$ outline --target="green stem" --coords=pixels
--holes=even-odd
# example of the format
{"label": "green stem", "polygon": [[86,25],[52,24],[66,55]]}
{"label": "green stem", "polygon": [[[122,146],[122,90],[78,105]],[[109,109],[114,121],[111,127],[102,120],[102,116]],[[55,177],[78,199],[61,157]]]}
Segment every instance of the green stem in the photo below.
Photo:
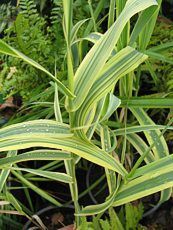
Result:
{"label": "green stem", "polygon": [[88,0],[89,7],[91,16],[93,23],[94,27],[94,31],[97,32],[97,27],[95,19],[93,10],[91,0]]}
{"label": "green stem", "polygon": [[139,86],[140,81],[141,71],[141,66],[139,66],[137,70],[136,76],[135,89],[136,89],[135,94],[136,98],[138,95],[139,90],[140,84]]}
{"label": "green stem", "polygon": [[109,29],[114,22],[115,14],[115,8],[116,0],[110,0],[109,14],[108,19],[108,27]]}
{"label": "green stem", "polygon": [[[75,212],[77,215],[80,211],[80,207],[78,201],[78,190],[76,178],[75,167],[75,158],[73,153],[72,155],[72,159],[69,161],[65,161],[65,165],[67,173],[73,178],[73,182],[74,183],[70,184],[70,188],[72,199],[74,203],[75,208]],[[74,77],[73,66],[71,49],[68,46],[67,57],[67,61],[68,75],[68,79],[69,87],[74,93]],[[74,124],[74,113],[72,112],[69,112],[70,127],[72,131]],[[80,217],[76,215],[75,219],[76,225],[76,229],[80,224]],[[69,98],[69,109],[71,110],[73,106],[73,99]]]}
{"label": "green stem", "polygon": [[[121,160],[121,164],[124,165],[126,152],[127,145],[126,132],[127,118],[127,108],[125,108],[124,115],[124,137],[122,149]],[[122,178],[120,174],[119,173],[117,180],[117,184],[120,185],[121,181]]]}
{"label": "green stem", "polygon": [[[70,185],[70,189],[75,208],[75,212],[77,215],[80,211],[80,207],[78,201],[78,190],[76,177],[75,168],[75,158],[73,153],[72,156],[72,160],[68,161],[65,161],[65,163],[66,169],[68,173],[73,179],[73,183],[71,184]],[[68,81],[69,87],[74,93],[74,76],[73,65],[73,61],[71,49],[71,46],[68,46],[67,49],[67,59],[68,77]],[[72,130],[74,126],[74,112],[70,112],[69,111],[70,127],[72,132],[73,132]],[[73,99],[69,98],[69,107],[70,111],[73,107]],[[80,217],[78,216],[75,217],[76,222],[76,226],[77,228],[80,224]]]}
{"label": "green stem", "polygon": [[[109,153],[107,154],[111,154],[111,150],[110,152],[111,147],[111,143],[109,131],[108,127],[104,126],[106,127],[100,127],[100,133],[102,148],[105,151]],[[110,195],[112,195],[117,188],[116,182],[117,180],[115,172],[111,170],[105,168],[105,172],[108,186]]]}
{"label": "green stem", "polygon": [[[105,3],[105,0],[100,0],[98,3],[98,4],[94,12],[94,19],[97,20],[97,19],[100,14],[100,13],[104,7]],[[88,25],[84,32],[84,37],[88,35],[91,31],[93,27],[93,20],[91,20]]]}
{"label": "green stem", "polygon": [[[74,76],[73,61],[73,57],[71,47],[71,33],[73,22],[73,0],[63,0],[64,20],[64,34],[66,39],[67,49],[67,61],[68,81],[68,85],[71,91],[74,92]],[[73,183],[69,185],[72,198],[75,208],[75,212],[77,215],[80,211],[80,209],[78,201],[78,190],[76,177],[75,168],[75,158],[74,154],[71,153],[72,159],[68,161],[66,159],[65,163],[65,167],[68,174],[72,177],[73,181]],[[73,131],[74,121],[74,117],[75,113],[71,112],[73,107],[73,99],[69,97],[68,99],[69,113],[69,122],[71,130],[72,133]],[[78,228],[80,224],[80,218],[81,217],[77,216],[75,218],[76,228]]]}
{"label": "green stem", "polygon": [[[78,201],[78,190],[76,178],[75,167],[75,161],[72,153],[72,160],[69,161],[65,161],[65,166],[67,173],[68,174],[73,178],[73,182],[74,183],[70,184],[70,188],[72,199],[74,203],[75,208],[75,212],[77,215],[80,211],[80,207]],[[78,216],[75,217],[76,226],[77,228],[80,224],[80,217]]]}

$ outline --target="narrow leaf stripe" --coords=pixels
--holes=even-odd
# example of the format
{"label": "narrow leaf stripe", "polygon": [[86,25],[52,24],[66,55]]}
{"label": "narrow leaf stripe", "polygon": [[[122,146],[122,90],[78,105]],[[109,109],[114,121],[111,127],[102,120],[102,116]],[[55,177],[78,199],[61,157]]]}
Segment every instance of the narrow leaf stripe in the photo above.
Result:
{"label": "narrow leaf stripe", "polygon": [[122,103],[121,102],[121,107],[126,107],[139,108],[137,107],[146,108],[173,108],[173,102],[172,98],[131,98],[127,99],[121,99]]}

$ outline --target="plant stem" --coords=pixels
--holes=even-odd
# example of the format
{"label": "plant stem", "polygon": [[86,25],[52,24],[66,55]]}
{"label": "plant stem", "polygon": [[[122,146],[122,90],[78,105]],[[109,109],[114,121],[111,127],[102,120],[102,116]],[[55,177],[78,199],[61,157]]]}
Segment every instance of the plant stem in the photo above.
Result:
{"label": "plant stem", "polygon": [[[72,160],[68,161],[65,161],[65,165],[67,173],[73,178],[73,182],[74,183],[70,184],[70,188],[72,199],[74,203],[75,209],[75,213],[78,214],[80,210],[79,204],[78,201],[78,190],[76,177],[75,168],[75,158],[73,153],[72,155]],[[72,54],[70,49],[68,46],[67,56],[67,60],[68,76],[69,87],[74,93],[74,75],[73,71]],[[70,127],[72,132],[73,132],[72,130],[74,126],[74,112],[70,112],[69,113]],[[80,224],[80,217],[76,215],[75,219],[76,225],[76,229]],[[69,98],[69,109],[71,110],[73,106],[73,99]]]}
{"label": "plant stem", "polygon": [[[76,178],[75,167],[75,162],[74,157],[73,155],[72,160],[68,161],[65,161],[65,166],[67,173],[68,174],[73,178],[73,182],[74,183],[70,184],[70,188],[72,199],[74,203],[75,209],[75,213],[78,214],[80,210],[80,207],[78,201],[78,190]],[[80,217],[78,216],[75,217],[76,226],[77,228],[80,224]]]}
{"label": "plant stem", "polygon": [[[94,18],[96,21],[105,4],[105,0],[100,0],[98,3],[98,4],[94,12]],[[84,32],[84,37],[88,35],[91,31],[93,27],[93,20],[91,20],[86,28]]]}
{"label": "plant stem", "polygon": [[114,22],[115,14],[115,8],[116,0],[110,0],[109,12],[108,19],[108,27],[109,29]]}
{"label": "plant stem", "polygon": [[[64,34],[66,39],[67,49],[67,62],[68,80],[68,84],[69,88],[73,93],[74,91],[74,78],[73,61],[73,57],[71,47],[71,34],[73,18],[73,0],[63,0],[64,20]],[[75,213],[77,214],[80,212],[80,208],[78,202],[78,190],[76,177],[75,168],[75,158],[74,154],[71,153],[72,159],[70,160],[66,160],[65,163],[65,167],[68,175],[69,174],[72,178],[74,183],[70,184],[70,188],[72,199],[74,203],[75,209]],[[68,100],[69,119],[70,129],[71,127],[71,132],[73,132],[74,120],[74,112],[71,112],[73,107],[73,99],[69,97]],[[76,227],[77,228],[78,228],[80,224],[80,218],[78,215],[75,217]]]}
{"label": "plant stem", "polygon": [[91,16],[93,23],[95,32],[97,32],[97,27],[95,19],[93,10],[91,0],[88,0],[89,7]]}

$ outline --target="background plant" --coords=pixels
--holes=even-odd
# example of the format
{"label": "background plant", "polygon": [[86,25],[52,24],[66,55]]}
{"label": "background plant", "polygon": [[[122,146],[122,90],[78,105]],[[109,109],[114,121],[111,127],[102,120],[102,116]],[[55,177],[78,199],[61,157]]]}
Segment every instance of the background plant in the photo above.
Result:
{"label": "background plant", "polygon": [[[61,65],[59,66],[59,61],[60,59],[62,64],[62,54],[64,53],[62,47],[60,53],[56,44],[63,45],[61,36],[56,36],[52,29],[49,26],[47,22],[43,17],[39,15],[36,6],[33,1],[23,0],[25,1],[20,1],[19,8],[19,12],[16,18],[11,25],[5,30],[5,34],[4,41],[6,41],[10,44],[15,47],[28,56],[38,61],[50,70],[54,70],[55,59],[56,61],[61,70]],[[15,61],[9,57],[7,57],[2,58],[3,63],[2,66],[3,70],[1,73],[1,90],[3,90],[3,94],[6,95],[20,94],[24,100],[28,99],[31,92],[33,88],[37,87],[37,94],[47,87],[49,82],[45,74],[31,67],[26,66],[21,60]],[[54,31],[58,34],[59,31]]]}

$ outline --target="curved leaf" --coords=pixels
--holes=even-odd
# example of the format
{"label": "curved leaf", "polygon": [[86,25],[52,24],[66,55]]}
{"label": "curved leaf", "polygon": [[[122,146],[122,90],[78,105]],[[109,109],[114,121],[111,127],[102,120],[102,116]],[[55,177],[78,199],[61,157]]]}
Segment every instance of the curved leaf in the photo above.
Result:
{"label": "curved leaf", "polygon": [[76,215],[80,216],[84,216],[93,215],[104,212],[106,210],[110,207],[115,199],[117,192],[116,190],[114,193],[113,192],[111,196],[109,196],[109,197],[105,202],[97,205],[91,205],[84,208],[77,214],[74,215],[78,216]]}
{"label": "curved leaf", "polygon": [[[134,49],[130,47],[126,47],[109,60],[104,67],[100,76],[93,85],[79,110],[77,111],[76,112],[75,127],[80,127],[86,125],[86,119],[88,115],[88,111],[90,111],[94,104],[95,104],[110,91],[114,87],[116,83],[120,78],[133,70],[141,64],[147,57],[147,56],[140,53]],[[83,132],[82,130],[78,132],[78,135],[83,136]]]}
{"label": "curved leaf", "polygon": [[[1,193],[4,186],[10,173],[10,170],[6,169],[2,169],[0,175],[0,193]],[[9,157],[9,158],[14,156],[17,155],[17,151],[10,151],[7,153],[7,157]]]}
{"label": "curved leaf", "polygon": [[[116,160],[105,152],[94,145],[87,141],[83,141],[69,134],[68,126],[64,125],[61,122],[60,125],[54,125],[58,127],[57,128],[61,127],[60,132],[59,129],[54,137],[53,135],[54,133],[51,134],[51,132],[47,134],[47,126],[42,126],[41,131],[38,132],[38,128],[36,129],[33,128],[31,133],[26,134],[26,127],[23,127],[23,124],[12,125],[1,129],[0,132],[5,135],[0,142],[0,151],[6,151],[11,150],[24,149],[32,147],[45,147],[49,148],[60,149],[71,152],[92,162],[113,170],[119,173],[123,176],[126,176],[126,171],[122,165]],[[29,122],[24,123],[26,124],[32,124],[36,125],[38,121]],[[41,121],[41,124],[46,124],[46,122]],[[62,131],[66,130],[66,133],[62,133]],[[17,126],[20,129],[16,129]],[[51,120],[49,124],[51,124]],[[14,133],[17,132],[17,134]]]}
{"label": "curved leaf", "polygon": [[1,142],[6,139],[13,138],[21,138],[21,136],[25,135],[25,137],[29,135],[32,135],[33,138],[36,137],[48,136],[56,138],[56,137],[60,138],[64,138],[73,136],[73,134],[71,133],[68,125],[58,122],[50,120],[46,120],[39,119],[41,120],[38,120],[23,122],[5,127],[1,129],[0,130],[0,142]]}
{"label": "curved leaf", "polygon": [[74,100],[74,104],[73,111],[77,110],[81,105],[85,99],[89,92],[93,84],[98,77],[101,72],[103,67],[111,54],[122,32],[124,27],[130,18],[135,14],[153,5],[157,5],[157,2],[154,0],[148,0],[144,1],[138,0],[128,0],[125,7],[121,14],[116,21],[110,28],[96,43],[91,49],[85,57],[81,64],[77,70],[75,76],[75,95],[77,96]]}

